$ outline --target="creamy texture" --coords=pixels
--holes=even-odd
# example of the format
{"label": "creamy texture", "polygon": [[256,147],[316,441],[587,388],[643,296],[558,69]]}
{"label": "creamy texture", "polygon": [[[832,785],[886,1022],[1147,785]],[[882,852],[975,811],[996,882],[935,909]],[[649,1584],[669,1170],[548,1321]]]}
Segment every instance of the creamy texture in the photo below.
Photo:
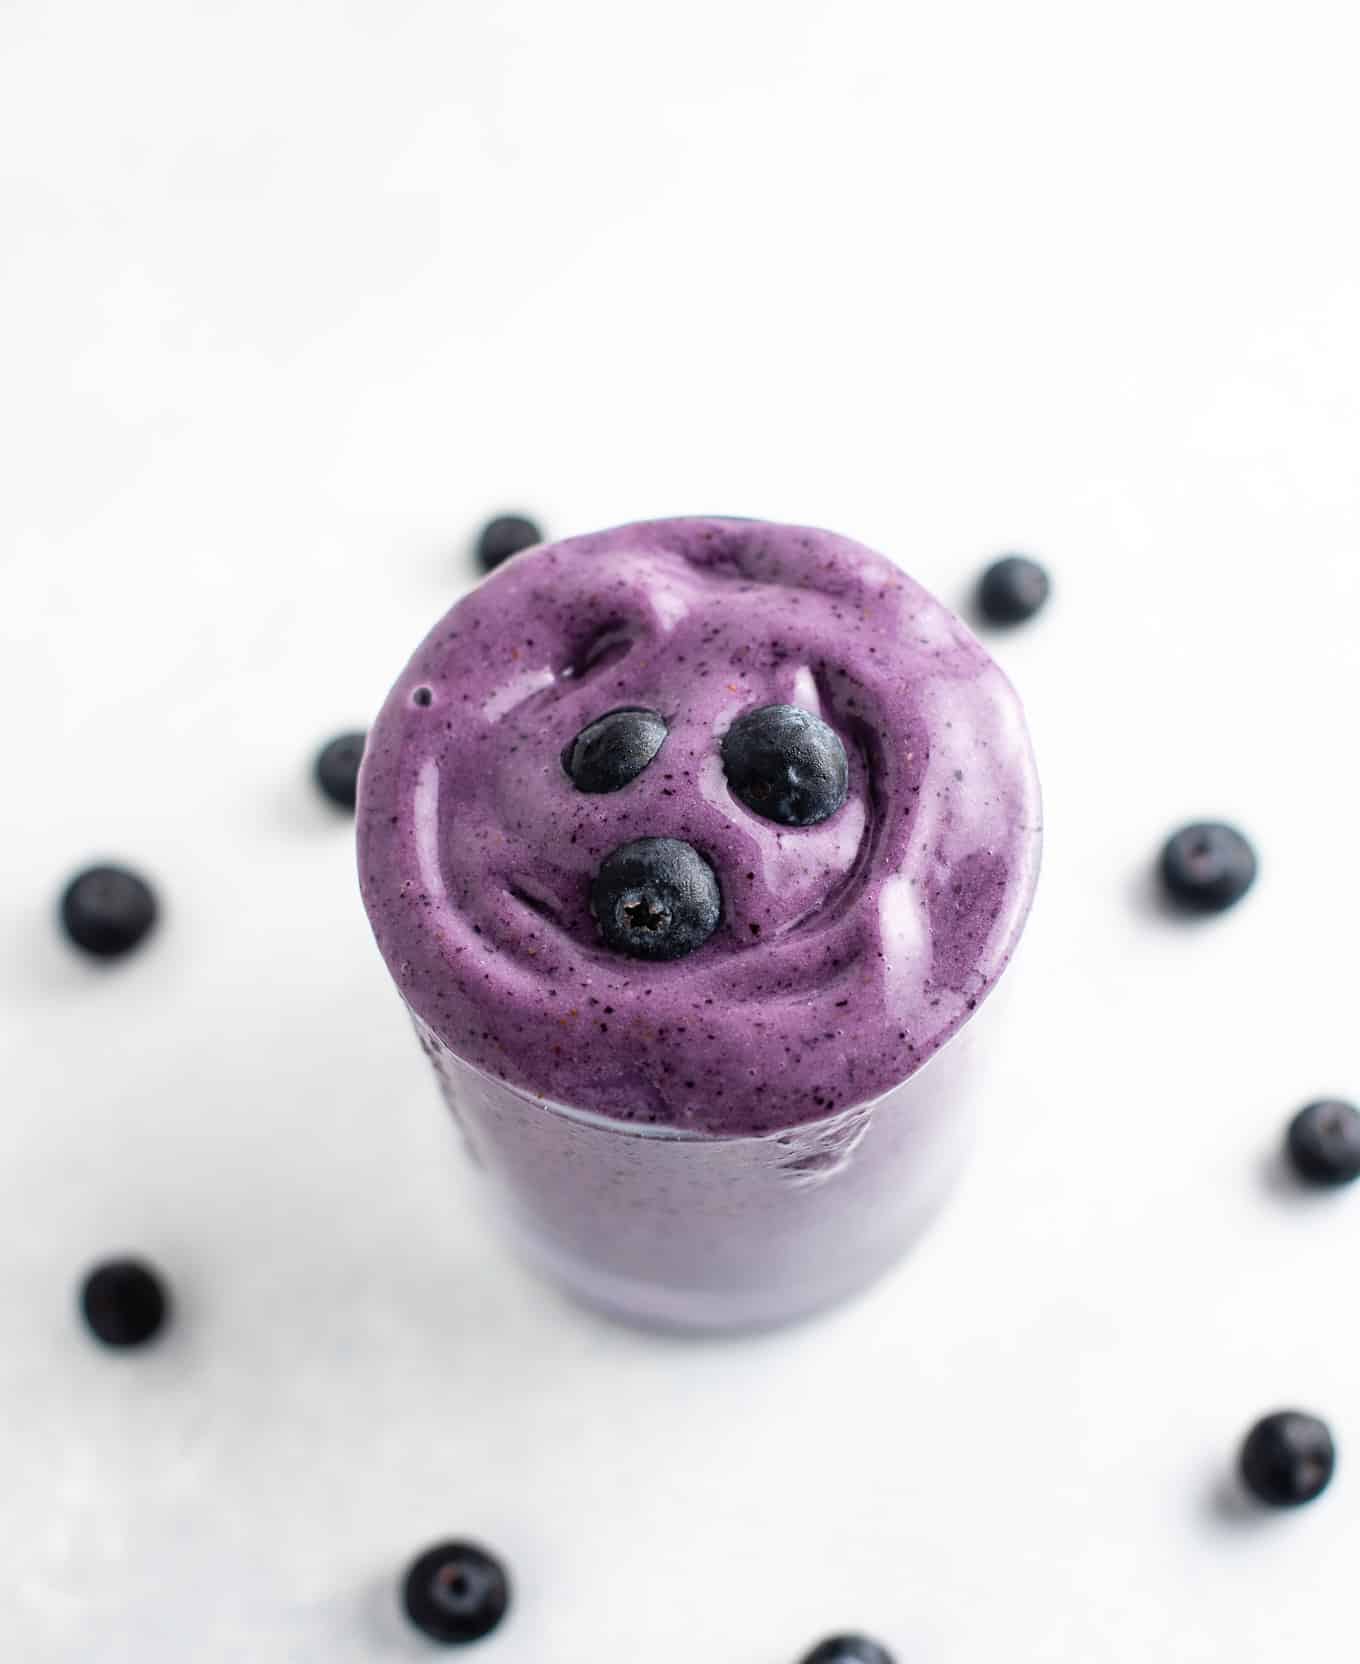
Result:
{"label": "creamy texture", "polygon": [[[965,1020],[1003,971],[1025,919],[1038,869],[1039,795],[1021,709],[1005,677],[962,623],[884,557],[830,532],[736,520],[681,519],[627,526],[528,551],[507,563],[455,606],[420,646],[370,733],[359,789],[359,864],[364,899],[382,951],[408,1005],[444,1046],[478,1069],[537,1095],[614,1119],[720,1135],[751,1134],[819,1120],[877,1096],[915,1072]],[[724,918],[702,948],[672,963],[646,963],[614,954],[601,943],[587,902],[591,877],[613,848],[641,836],[685,839],[708,859],[720,880]],[[841,735],[850,760],[850,795],[839,812],[812,828],[784,828],[754,814],[728,791],[719,751],[721,735],[741,712],[775,702],[815,711]],[[671,730],[658,755],[634,782],[614,794],[578,793],[562,768],[562,750],[587,723],[623,705],[659,710]]]}

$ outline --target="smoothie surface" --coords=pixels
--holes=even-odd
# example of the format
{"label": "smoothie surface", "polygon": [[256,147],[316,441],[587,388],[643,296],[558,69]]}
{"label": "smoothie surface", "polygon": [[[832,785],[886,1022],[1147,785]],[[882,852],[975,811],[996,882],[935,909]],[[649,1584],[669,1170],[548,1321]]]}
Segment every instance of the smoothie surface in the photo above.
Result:
{"label": "smoothie surface", "polygon": [[[728,1137],[799,1126],[866,1102],[916,1072],[967,1019],[1006,967],[1032,899],[1041,844],[1038,786],[1021,708],[1008,681],[967,627],[884,556],[827,531],[733,519],[687,518],[635,524],[538,547],[514,557],[455,605],[418,648],[371,729],[360,781],[358,837],[361,890],[379,945],[408,1005],[447,1047],[477,1068],[537,1096],[613,1119]],[[679,838],[703,854],[719,880],[722,920],[700,948],[670,962],[634,960],[606,947],[590,909],[591,878],[616,847],[640,838]],[[727,786],[721,737],[742,713],[774,703],[817,713],[841,736],[849,761],[848,798],[832,816],[813,826],[781,826],[751,811]],[[628,706],[662,713],[669,731],[654,759],[621,791],[578,791],[562,766],[564,749],[594,719]]]}

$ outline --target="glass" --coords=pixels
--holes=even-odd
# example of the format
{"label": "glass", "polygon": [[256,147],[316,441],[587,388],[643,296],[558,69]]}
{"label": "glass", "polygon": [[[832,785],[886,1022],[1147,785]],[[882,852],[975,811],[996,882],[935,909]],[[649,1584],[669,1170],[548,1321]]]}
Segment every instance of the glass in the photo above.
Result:
{"label": "glass", "polygon": [[549,1102],[486,1075],[450,1051],[418,1018],[417,1029],[491,1209],[522,1258],[586,1302],[627,1320],[665,1328],[716,1330],[771,1326],[812,1314],[868,1285],[894,1264],[935,1216],[963,1164],[984,1086],[998,998],[988,1002],[921,1070],[873,1101],[793,1129],[748,1137],[710,1137],[617,1121]]}
{"label": "glass", "polygon": [[[699,517],[621,526],[516,554],[450,610],[415,651],[368,736],[358,798],[360,883],[378,944],[417,1026],[495,1211],[527,1257],[583,1298],[637,1322],[732,1329],[788,1321],[846,1296],[886,1270],[925,1226],[956,1173],[992,1044],[977,1043],[1034,894],[1041,836],[1038,785],[1019,701],[999,668],[960,621],[885,557],[826,530]],[[662,736],[621,780],[583,781],[565,760],[606,715],[647,715]]]}

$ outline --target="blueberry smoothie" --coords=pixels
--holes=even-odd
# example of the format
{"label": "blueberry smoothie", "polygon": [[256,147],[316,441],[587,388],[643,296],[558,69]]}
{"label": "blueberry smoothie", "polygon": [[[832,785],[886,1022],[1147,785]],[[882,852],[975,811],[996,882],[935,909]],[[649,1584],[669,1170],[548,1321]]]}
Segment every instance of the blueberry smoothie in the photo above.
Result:
{"label": "blueberry smoothie", "polygon": [[362,894],[379,944],[495,1207],[527,1254],[579,1294],[626,1317],[681,1326],[730,1327],[783,1321],[842,1297],[891,1264],[948,1189],[980,1078],[979,1010],[1013,954],[1034,890],[1041,841],[1038,787],[1021,709],[1007,680],[963,624],[882,555],[828,532],[748,521],[688,518],[638,524],[526,550],[499,568],[433,628],[392,691],[369,738],[358,794]]}

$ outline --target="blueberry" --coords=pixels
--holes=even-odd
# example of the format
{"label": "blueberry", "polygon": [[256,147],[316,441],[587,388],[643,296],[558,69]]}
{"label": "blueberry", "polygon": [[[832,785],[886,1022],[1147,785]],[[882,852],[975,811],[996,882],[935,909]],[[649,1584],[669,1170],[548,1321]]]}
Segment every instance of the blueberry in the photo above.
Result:
{"label": "blueberry", "polygon": [[1326,1424],[1313,1415],[1297,1411],[1282,1411],[1266,1416],[1255,1424],[1242,1445],[1239,1461],[1240,1474],[1245,1485],[1258,1500],[1275,1507],[1297,1506],[1311,1501],[1326,1489],[1334,1473],[1336,1458],[1334,1442]]}
{"label": "blueberry", "polygon": [[403,1584],[402,1603],[410,1622],[428,1637],[443,1644],[464,1644],[484,1638],[502,1622],[510,1602],[510,1586],[504,1566],[485,1550],[467,1542],[442,1542],[425,1551],[410,1565]]}
{"label": "blueberry", "polygon": [[607,946],[632,957],[654,960],[675,960],[701,947],[716,928],[721,916],[721,892],[711,865],[689,844],[672,838],[643,838],[618,847],[603,861],[590,887],[590,906]]}
{"label": "blueberry", "polygon": [[1294,1116],[1288,1127],[1286,1143],[1289,1156],[1300,1177],[1313,1184],[1329,1186],[1345,1185],[1360,1177],[1360,1110],[1348,1103],[1337,1100],[1324,1100],[1309,1104]]}
{"label": "blueberry", "polygon": [[95,865],[75,875],[65,887],[59,903],[60,920],[69,939],[84,951],[99,958],[116,958],[132,950],[148,935],[156,921],[159,911],[156,896],[146,880],[135,871],[116,865]]}
{"label": "blueberry", "polygon": [[1009,625],[1027,621],[1041,609],[1049,597],[1052,583],[1045,569],[1030,557],[1012,554],[997,559],[983,573],[977,592],[977,607],[982,617],[991,624]]}
{"label": "blueberry", "polygon": [[153,1268],[138,1259],[123,1258],[102,1262],[88,1273],[81,1288],[80,1303],[83,1315],[92,1333],[107,1346],[121,1348],[138,1347],[154,1337],[162,1327],[168,1311],[168,1300],[163,1281]]}
{"label": "blueberry", "polygon": [[805,827],[823,821],[842,807],[848,792],[848,760],[840,738],[825,722],[811,713],[791,705],[769,705],[749,711],[737,719],[722,738],[721,749],[725,773],[732,793],[756,813],[781,825]]}
{"label": "blueberry", "polygon": [[1226,824],[1207,822],[1187,825],[1172,835],[1164,845],[1160,859],[1161,879],[1170,898],[1184,910],[1203,913],[1217,913],[1229,908],[1242,899],[1255,881],[1259,864],[1253,848],[1240,831]]}
{"label": "blueberry", "polygon": [[477,559],[483,570],[489,572],[520,551],[542,542],[543,534],[539,526],[531,519],[517,515],[503,515],[492,519],[483,526],[477,541]]}
{"label": "blueberry", "polygon": [[819,1644],[803,1659],[802,1664],[895,1664],[892,1656],[883,1646],[868,1638],[853,1634],[832,1636]]}
{"label": "blueberry", "polygon": [[341,808],[353,809],[356,805],[358,776],[367,737],[363,732],[349,732],[338,735],[325,744],[317,755],[314,766],[315,779],[321,790],[328,799]]}
{"label": "blueberry", "polygon": [[579,791],[595,794],[617,791],[639,776],[656,756],[667,736],[667,725],[660,713],[640,708],[622,708],[605,714],[582,729],[563,752],[563,767]]}

